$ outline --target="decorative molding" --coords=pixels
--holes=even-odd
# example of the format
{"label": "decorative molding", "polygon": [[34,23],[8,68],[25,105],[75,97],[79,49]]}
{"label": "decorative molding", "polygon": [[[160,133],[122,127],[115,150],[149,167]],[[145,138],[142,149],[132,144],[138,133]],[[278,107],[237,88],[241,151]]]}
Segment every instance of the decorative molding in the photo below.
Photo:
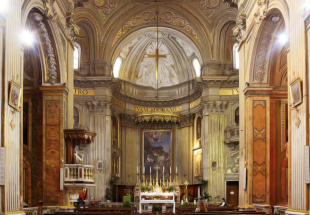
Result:
{"label": "decorative molding", "polygon": [[202,45],[201,41],[196,32],[186,19],[182,16],[174,12],[160,7],[158,11],[157,8],[152,8],[154,9],[149,9],[133,17],[119,30],[112,43],[113,47],[119,39],[127,32],[132,29],[136,27],[144,24],[155,23],[157,22],[157,16],[158,18],[158,22],[161,23],[172,25],[182,28],[190,34],[198,43],[198,44]]}
{"label": "decorative molding", "polygon": [[264,128],[260,131],[258,131],[255,127],[254,129],[254,135],[253,133],[254,138],[253,140],[254,142],[258,140],[256,139],[262,139],[265,143],[266,141],[266,129]]}
{"label": "decorative molding", "polygon": [[87,107],[90,112],[90,114],[95,115],[104,115],[106,110],[106,102],[98,101],[91,101],[86,103]]}
{"label": "decorative molding", "polygon": [[257,0],[257,3],[259,7],[258,11],[254,14],[254,18],[256,23],[261,23],[264,18],[266,17],[268,9],[268,6],[269,0]]}
{"label": "decorative molding", "polygon": [[33,13],[32,14],[32,19],[34,22],[37,30],[43,43],[43,48],[45,52],[47,60],[47,66],[49,81],[53,86],[57,80],[57,75],[58,77],[57,70],[57,64],[54,50],[50,35],[46,26],[43,21],[43,16],[39,13],[35,12]]}
{"label": "decorative molding", "polygon": [[301,123],[301,121],[299,117],[297,117],[295,124],[297,127],[298,129]]}
{"label": "decorative molding", "polygon": [[265,203],[266,201],[266,196],[264,193],[264,196],[263,194],[261,198],[259,198],[255,195],[253,195],[253,203]]}
{"label": "decorative molding", "polygon": [[253,169],[253,174],[254,176],[258,174],[260,172],[264,177],[266,174],[266,163],[264,162],[261,164],[257,164],[255,160],[254,162]]}
{"label": "decorative molding", "polygon": [[10,123],[11,129],[14,130],[15,126],[14,120],[12,119]]}
{"label": "decorative molding", "polygon": [[206,16],[211,16],[213,14],[214,10],[218,9],[222,4],[225,1],[223,0],[198,0],[197,2],[197,6],[201,9]]}
{"label": "decorative molding", "polygon": [[[119,6],[122,2],[122,0],[108,0],[110,1],[104,0],[91,0],[86,3],[83,4],[86,5],[92,6],[97,9],[100,13],[103,20],[105,20],[109,14]],[[86,0],[81,0],[84,1]]]}
{"label": "decorative molding", "polygon": [[137,126],[135,121],[135,117],[131,115],[124,114],[120,114],[120,117],[122,126],[128,127],[132,127],[136,128]]}
{"label": "decorative molding", "polygon": [[205,106],[208,111],[209,115],[224,115],[226,110],[228,106],[228,102],[226,101],[214,101],[212,102],[207,102],[205,105]]}
{"label": "decorative molding", "polygon": [[68,12],[66,19],[67,25],[67,29],[68,37],[72,44],[73,45],[76,39],[76,38],[79,34],[79,29],[77,25],[76,24],[75,20],[75,16],[73,12],[69,13]]}
{"label": "decorative molding", "polygon": [[246,15],[241,13],[242,14],[239,14],[236,21],[236,25],[233,29],[233,36],[235,36],[238,44],[240,45],[245,39],[246,35]]}
{"label": "decorative molding", "polygon": [[57,0],[50,0],[48,1],[44,1],[44,13],[47,18],[53,21],[55,21],[58,17],[57,13],[54,7],[54,2]]}
{"label": "decorative molding", "polygon": [[195,115],[193,114],[188,114],[190,115],[183,116],[181,119],[180,123],[179,128],[191,126],[195,125],[194,124]]}

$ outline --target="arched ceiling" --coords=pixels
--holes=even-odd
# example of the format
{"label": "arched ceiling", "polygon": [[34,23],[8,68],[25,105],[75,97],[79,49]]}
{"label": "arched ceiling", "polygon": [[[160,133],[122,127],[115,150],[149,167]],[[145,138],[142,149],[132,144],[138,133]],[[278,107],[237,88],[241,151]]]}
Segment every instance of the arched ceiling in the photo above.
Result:
{"label": "arched ceiling", "polygon": [[[191,62],[196,58],[202,63],[202,59],[199,50],[191,40],[183,34],[175,30],[161,27],[158,28],[158,40],[157,37],[157,27],[149,27],[137,31],[126,37],[118,47],[113,55],[112,65],[119,56],[122,60],[122,64],[119,77],[121,79],[126,80],[138,85],[146,86],[150,86],[156,89],[158,88],[176,85],[195,78],[194,68]],[[158,81],[156,81],[156,51],[157,47],[159,56],[158,61]]]}
{"label": "arched ceiling", "polygon": [[234,21],[237,14],[237,9],[230,6],[229,0],[159,0],[155,2],[154,0],[79,0],[80,3],[83,2],[83,7],[78,7],[75,9],[77,24],[84,21],[95,27],[95,33],[98,44],[97,58],[112,64],[112,58],[113,54],[123,40],[134,32],[147,27],[152,27],[156,26],[158,20],[160,27],[167,27],[179,31],[185,35],[198,47],[203,63],[216,60],[218,49],[217,45],[220,32],[222,27],[228,22]]}

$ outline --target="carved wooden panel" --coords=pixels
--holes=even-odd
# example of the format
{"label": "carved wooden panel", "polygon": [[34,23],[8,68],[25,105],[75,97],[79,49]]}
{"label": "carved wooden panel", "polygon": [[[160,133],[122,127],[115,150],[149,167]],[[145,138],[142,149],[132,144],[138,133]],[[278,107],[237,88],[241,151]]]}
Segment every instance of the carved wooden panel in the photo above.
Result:
{"label": "carved wooden panel", "polygon": [[266,182],[266,149],[267,151],[266,144],[266,101],[253,101],[253,185],[252,183],[253,188],[252,199],[253,203],[266,203],[266,187],[267,189]]}

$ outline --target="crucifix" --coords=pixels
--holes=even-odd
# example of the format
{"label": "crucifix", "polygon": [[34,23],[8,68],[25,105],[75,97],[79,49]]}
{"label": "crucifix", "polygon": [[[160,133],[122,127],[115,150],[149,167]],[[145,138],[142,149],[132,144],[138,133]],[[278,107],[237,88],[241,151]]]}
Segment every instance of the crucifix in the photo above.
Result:
{"label": "crucifix", "polygon": [[158,186],[158,170],[161,168],[157,166],[159,165],[156,166],[156,167],[153,168],[156,170],[156,186]]}
{"label": "crucifix", "polygon": [[[148,55],[148,58],[154,58],[155,56],[156,62],[156,80],[158,80],[158,70],[159,58],[162,57],[160,58],[164,58],[168,55],[159,55],[159,51],[157,47],[156,52],[156,54],[154,55]],[[157,46],[158,48],[158,43]]]}

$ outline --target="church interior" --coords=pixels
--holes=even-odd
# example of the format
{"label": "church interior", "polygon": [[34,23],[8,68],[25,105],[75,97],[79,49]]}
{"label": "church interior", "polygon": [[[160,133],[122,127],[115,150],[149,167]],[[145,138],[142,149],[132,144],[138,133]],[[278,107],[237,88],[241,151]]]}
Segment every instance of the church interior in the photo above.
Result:
{"label": "church interior", "polygon": [[310,214],[310,149],[309,145],[310,113],[310,103],[308,99],[310,76],[310,0],[0,0],[0,142],[0,213],[7,215],[42,215],[46,214],[65,215],[88,215],[165,214],[170,215],[245,214]]}

